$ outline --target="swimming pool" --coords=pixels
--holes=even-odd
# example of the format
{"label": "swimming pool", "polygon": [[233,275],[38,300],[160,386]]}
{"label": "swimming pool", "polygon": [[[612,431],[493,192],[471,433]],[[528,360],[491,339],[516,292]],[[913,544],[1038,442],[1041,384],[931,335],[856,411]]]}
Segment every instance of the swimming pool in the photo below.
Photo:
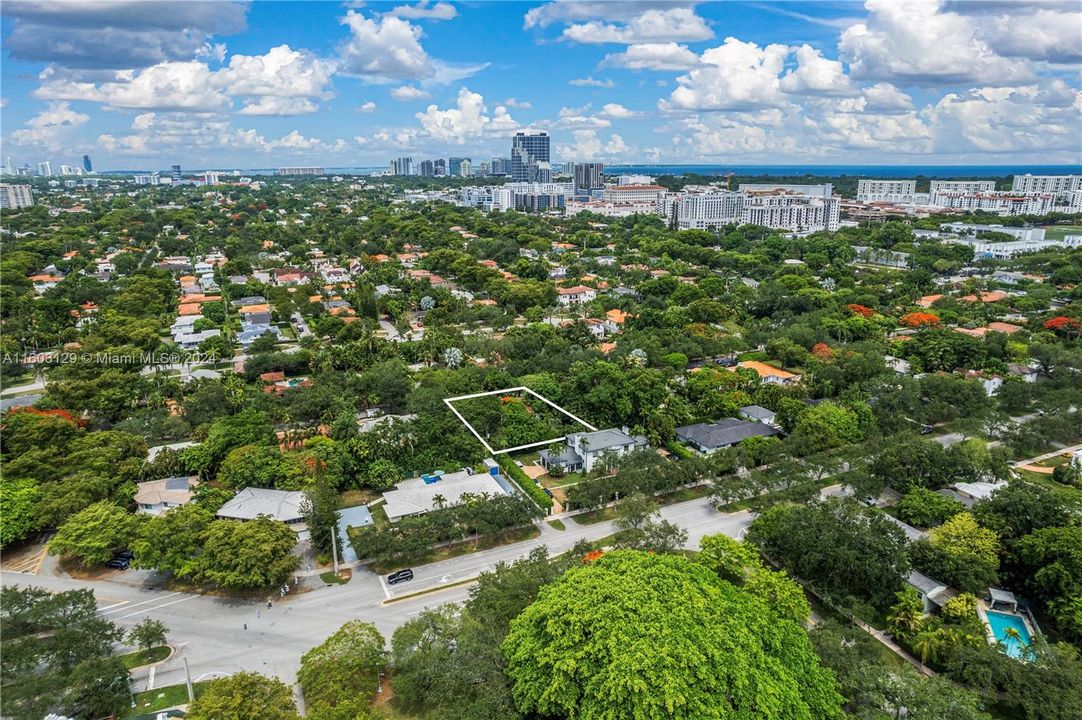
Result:
{"label": "swimming pool", "polygon": [[[1002,644],[1007,655],[1014,658],[1019,659],[1023,657],[1025,650],[1032,642],[1032,638],[1028,629],[1021,616],[989,610],[986,612],[988,623],[997,641]],[[1016,631],[1021,641],[1007,634],[1008,628]]]}

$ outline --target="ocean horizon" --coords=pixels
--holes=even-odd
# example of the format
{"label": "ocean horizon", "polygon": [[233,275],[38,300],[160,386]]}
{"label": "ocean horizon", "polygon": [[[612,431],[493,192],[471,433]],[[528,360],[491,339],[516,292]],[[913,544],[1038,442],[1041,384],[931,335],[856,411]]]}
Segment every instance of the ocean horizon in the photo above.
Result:
{"label": "ocean horizon", "polygon": [[[644,174],[656,176],[694,174],[708,176],[723,176],[730,172],[740,176],[837,177],[933,178],[998,178],[1020,174],[1049,175],[1082,174],[1082,165],[852,165],[768,164],[751,165],[739,164],[605,164],[605,175],[628,174]],[[324,167],[325,174],[366,175],[385,170],[386,166],[370,166]],[[186,172],[193,175],[206,170],[221,172],[239,171],[244,174],[263,175],[274,175],[277,168],[201,168]],[[101,174],[138,174],[150,172],[168,173],[167,170],[126,169],[101,171]]]}

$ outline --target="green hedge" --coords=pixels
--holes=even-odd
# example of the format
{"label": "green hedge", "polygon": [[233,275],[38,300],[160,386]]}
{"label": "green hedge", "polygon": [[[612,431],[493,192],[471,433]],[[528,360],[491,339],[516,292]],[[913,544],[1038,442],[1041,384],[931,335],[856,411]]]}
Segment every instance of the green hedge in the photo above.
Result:
{"label": "green hedge", "polygon": [[666,448],[672,453],[681,459],[687,460],[696,457],[693,453],[684,446],[673,440],[666,443]]}
{"label": "green hedge", "polygon": [[508,455],[501,455],[497,461],[504,473],[524,491],[526,495],[546,511],[550,511],[553,506],[553,500],[540,486],[527,476],[519,466]]}

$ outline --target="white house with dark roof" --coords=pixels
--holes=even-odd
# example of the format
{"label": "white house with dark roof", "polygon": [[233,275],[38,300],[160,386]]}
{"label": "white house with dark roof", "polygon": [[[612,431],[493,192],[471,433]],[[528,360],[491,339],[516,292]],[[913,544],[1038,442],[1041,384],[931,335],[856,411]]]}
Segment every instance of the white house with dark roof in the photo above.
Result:
{"label": "white house with dark roof", "polygon": [[621,430],[613,428],[586,433],[573,433],[565,437],[565,449],[555,456],[546,449],[539,453],[540,464],[546,468],[560,467],[569,472],[585,471],[590,472],[604,455],[620,456],[639,448],[647,447],[649,443],[645,437],[628,435],[626,428]]}
{"label": "white house with dark roof", "polygon": [[722,449],[730,448],[751,437],[769,437],[779,434],[778,428],[761,422],[749,422],[733,418],[724,418],[712,423],[700,423],[676,428],[675,433],[677,440],[707,455]]}

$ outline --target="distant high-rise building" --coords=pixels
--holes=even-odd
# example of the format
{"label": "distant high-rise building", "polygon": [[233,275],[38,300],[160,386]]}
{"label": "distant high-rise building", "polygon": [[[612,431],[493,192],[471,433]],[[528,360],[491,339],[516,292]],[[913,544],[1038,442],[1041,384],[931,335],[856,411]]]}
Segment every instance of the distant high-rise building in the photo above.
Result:
{"label": "distant high-rise building", "polygon": [[406,176],[413,175],[413,162],[411,157],[401,157],[391,162],[391,168],[392,174],[399,176]]}
{"label": "distant high-rise building", "polygon": [[431,160],[423,160],[420,164],[420,175],[424,177],[431,177],[435,175],[435,163]]}
{"label": "distant high-rise building", "polygon": [[511,154],[511,179],[516,182],[547,183],[551,181],[550,153],[550,138],[547,132],[518,132],[513,136]]}
{"label": "distant high-rise building", "polygon": [[50,161],[38,162],[36,166],[36,171],[37,175],[44,177],[49,177],[53,175]]}
{"label": "distant high-rise building", "polygon": [[171,178],[173,183],[178,183],[182,181],[182,176],[181,167],[178,163],[171,166]]}
{"label": "distant high-rise building", "polygon": [[155,186],[160,184],[160,175],[157,173],[153,173],[149,174],[138,174],[134,176],[134,182],[138,185],[150,185]]}
{"label": "distant high-rise building", "polygon": [[73,175],[78,176],[82,175],[82,170],[78,166],[60,165],[60,175],[65,176],[71,176]]}
{"label": "distant high-rise building", "polygon": [[494,157],[491,161],[490,171],[492,175],[511,175],[511,162],[510,158],[504,158]]}
{"label": "distant high-rise building", "polygon": [[434,161],[434,172],[435,176],[443,177],[447,175],[447,165],[445,160],[441,158]]}
{"label": "distant high-rise building", "polygon": [[16,184],[0,183],[0,209],[14,209],[26,207],[34,205],[34,201],[31,188],[29,184]]}
{"label": "distant high-rise building", "polygon": [[219,184],[220,180],[220,173],[216,171],[204,171],[204,185],[214,185]]}
{"label": "distant high-rise building", "polygon": [[603,188],[603,179],[604,167],[603,163],[590,162],[592,163],[581,163],[573,164],[572,174],[574,178],[574,191],[576,194],[583,193],[588,193],[593,190],[599,190]]}
{"label": "distant high-rise building", "polygon": [[11,156],[6,156],[3,163],[2,170],[3,174],[8,175],[16,175],[17,173],[12,160]]}
{"label": "distant high-rise building", "polygon": [[82,158],[83,169],[87,173],[93,173],[93,167],[91,159],[88,154],[84,154]]}
{"label": "distant high-rise building", "polygon": [[460,164],[460,171],[459,173],[461,177],[469,177],[473,174],[472,171],[472,161],[468,158],[464,158]]}
{"label": "distant high-rise building", "polygon": [[463,162],[469,165],[471,161],[469,158],[452,157],[448,159],[448,174],[451,176],[463,176],[462,169]]}
{"label": "distant high-rise building", "polygon": [[323,167],[279,167],[275,173],[279,176],[317,176],[325,174]]}
{"label": "distant high-rise building", "polygon": [[478,174],[482,176],[486,176],[490,174],[491,168],[490,163],[485,161],[479,162],[478,170]]}
{"label": "distant high-rise building", "polygon": [[562,166],[562,174],[569,176],[573,176],[575,169],[576,163],[572,162],[564,162]]}

